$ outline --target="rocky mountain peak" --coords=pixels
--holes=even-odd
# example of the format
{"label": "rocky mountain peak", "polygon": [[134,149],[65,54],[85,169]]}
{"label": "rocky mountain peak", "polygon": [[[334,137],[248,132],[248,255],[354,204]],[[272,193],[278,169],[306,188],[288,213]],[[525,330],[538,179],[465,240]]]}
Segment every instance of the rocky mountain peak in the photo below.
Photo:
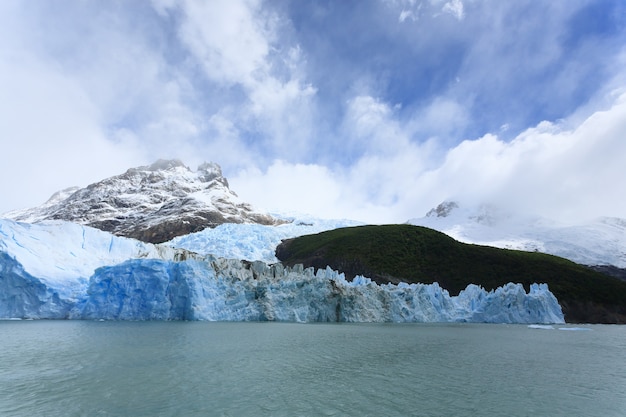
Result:
{"label": "rocky mountain peak", "polygon": [[73,186],[75,187],[70,187],[56,192],[43,204],[46,205],[53,205],[59,203],[59,202],[64,200],[74,193],[80,189],[80,187]]}
{"label": "rocky mountain peak", "polygon": [[223,177],[221,168],[218,164],[211,162],[205,162],[199,166],[197,170],[198,174],[200,180],[204,182],[209,182],[213,180],[218,180],[227,187],[229,187],[227,179]]}
{"label": "rocky mountain peak", "polygon": [[175,160],[159,160],[151,165],[128,169],[125,173],[91,184],[84,188],[70,189],[57,193],[44,205],[30,209],[9,213],[7,217],[20,221],[35,222],[46,220],[64,220],[87,225],[119,235],[154,243],[160,243],[181,235],[195,232],[224,223],[257,223],[269,225],[282,223],[268,214],[256,211],[231,191],[219,165],[211,162],[201,164],[196,172],[192,171],[180,161]]}
{"label": "rocky mountain peak", "polygon": [[451,201],[444,201],[435,208],[431,209],[426,215],[428,217],[448,217],[454,209],[460,208],[457,202]]}

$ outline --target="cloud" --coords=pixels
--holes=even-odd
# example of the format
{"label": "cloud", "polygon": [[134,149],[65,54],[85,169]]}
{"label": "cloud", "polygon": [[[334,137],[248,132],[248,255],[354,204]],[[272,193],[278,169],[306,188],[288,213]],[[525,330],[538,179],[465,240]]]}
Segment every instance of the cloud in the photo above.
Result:
{"label": "cloud", "polygon": [[451,14],[453,16],[458,20],[463,20],[464,16],[464,9],[463,4],[461,0],[451,0],[453,1],[446,2],[442,8],[442,12]]}
{"label": "cloud", "polygon": [[327,167],[312,164],[296,164],[280,160],[276,160],[264,171],[257,168],[244,169],[229,179],[231,185],[239,194],[260,207],[271,210],[278,210],[284,212],[295,211],[301,213],[317,213],[321,216],[333,217],[342,211],[334,205],[342,203],[341,183]]}
{"label": "cloud", "polygon": [[407,10],[403,9],[400,14],[398,20],[401,23],[410,18],[411,20],[416,21],[417,19],[417,17],[412,10]]}
{"label": "cloud", "polygon": [[626,126],[626,96],[621,95],[609,109],[595,112],[580,124],[571,129],[564,130],[559,124],[544,122],[523,132],[511,141],[506,142],[491,134],[478,139],[465,141],[449,151],[441,166],[429,173],[429,182],[421,192],[426,194],[442,187],[448,192],[448,198],[475,203],[491,202],[515,211],[520,210],[567,220],[584,217],[591,217],[600,213],[617,216],[626,211],[626,203],[617,191],[623,163],[621,156],[626,149],[620,133]]}
{"label": "cloud", "polygon": [[[261,9],[259,2],[155,2],[151,5],[137,4],[130,8],[116,3],[97,6],[85,2],[58,9],[48,3],[38,3],[27,9],[18,3],[2,4],[0,58],[5,112],[0,117],[3,133],[12,143],[4,149],[23,156],[15,160],[16,169],[27,161],[41,167],[49,165],[41,160],[56,161],[45,180],[35,182],[32,178],[17,179],[9,192],[5,185],[2,211],[39,203],[58,189],[77,184],[82,185],[159,158],[179,158],[194,166],[206,160],[217,160],[227,168],[240,167],[268,156],[275,157],[299,150],[304,154],[311,134],[310,107],[315,88],[301,80],[299,63],[303,56],[296,45],[278,54],[276,16]],[[201,68],[207,83],[197,78],[197,68]],[[28,187],[31,193],[19,192]],[[206,21],[214,23],[207,29]]]}
{"label": "cloud", "polygon": [[5,4],[0,24],[13,38],[0,35],[0,90],[3,98],[0,102],[0,131],[3,137],[2,146],[3,159],[2,174],[5,180],[0,181],[1,211],[41,204],[56,190],[78,184],[83,185],[124,169],[137,160],[138,148],[133,139],[119,136],[113,144],[100,128],[102,119],[107,116],[80,82],[66,73],[60,65],[39,54],[34,53],[30,43],[37,34],[31,26],[17,27],[24,19],[13,19],[22,12]]}
{"label": "cloud", "polygon": [[414,110],[410,116],[409,127],[415,136],[422,138],[437,138],[444,143],[456,142],[470,123],[471,119],[470,112],[465,104],[459,102],[453,98],[444,95],[435,97],[432,101],[425,103],[425,105]]}
{"label": "cloud", "polygon": [[402,129],[393,119],[392,109],[388,105],[373,97],[365,95],[355,97],[347,102],[347,111],[345,115],[343,128],[349,147],[350,154],[357,155],[376,153],[386,153],[386,151],[394,149],[394,144],[404,140]]}
{"label": "cloud", "polygon": [[188,49],[196,62],[202,66],[203,74],[222,92],[227,88],[241,91],[241,98],[233,103],[227,99],[221,108],[236,105],[237,111],[221,112],[221,118],[228,112],[233,124],[245,126],[254,126],[255,141],[264,143],[256,149],[258,153],[280,157],[307,153],[311,132],[313,107],[312,100],[316,93],[315,87],[306,82],[301,63],[304,59],[298,44],[290,45],[281,38],[282,33],[289,30],[287,23],[282,21],[279,15],[264,7],[262,2],[249,0],[207,2],[185,1],[174,7],[170,4],[157,3],[157,10],[181,14],[178,33],[180,40]]}
{"label": "cloud", "polygon": [[284,195],[285,206],[292,210],[304,212],[315,209],[315,213],[321,213],[328,217],[346,217],[373,223],[396,222],[400,219],[412,217],[413,209],[406,197],[411,196],[415,181],[431,167],[430,157],[436,152],[434,142],[413,143],[407,134],[405,125],[395,118],[393,107],[371,96],[357,96],[345,103],[346,109],[338,152],[356,157],[347,164],[340,164],[330,167],[313,164],[305,165],[282,161],[276,161],[266,169],[245,170],[232,178],[231,183],[245,199],[261,206],[278,209],[281,200],[277,198],[277,194]]}
{"label": "cloud", "polygon": [[413,22],[417,21],[423,9],[429,10],[432,16],[436,17],[441,13],[451,15],[460,21],[465,17],[463,1],[459,0],[453,0],[449,1],[437,0],[420,1],[412,0],[383,0],[383,3],[387,4],[388,7],[401,9],[398,20],[401,23],[409,19]]}
{"label": "cloud", "polygon": [[61,75],[48,73],[35,62],[30,62],[27,67],[22,62],[18,71],[0,63],[0,74],[10,72],[14,74],[11,78],[0,77],[0,88],[3,92],[3,99],[0,103],[0,131],[5,132],[2,148],[3,157],[3,179],[0,191],[5,203],[1,209],[7,210],[40,204],[55,191],[77,184],[85,185],[124,169],[136,161],[138,150],[132,139],[118,137],[118,143],[112,143],[100,132],[98,111],[79,86]]}
{"label": "cloud", "polygon": [[[579,124],[570,129],[563,129],[570,122],[557,123],[543,122],[507,142],[492,134],[473,140],[467,140],[448,150],[438,164],[432,165],[437,146],[432,143],[419,146],[396,136],[386,136],[390,131],[402,135],[387,106],[371,98],[358,98],[353,104],[362,111],[354,120],[364,125],[354,130],[371,139],[380,134],[389,139],[389,151],[364,153],[349,169],[299,165],[281,161],[276,162],[267,169],[243,172],[234,181],[243,196],[258,204],[276,208],[282,205],[281,195],[288,209],[304,212],[308,209],[332,217],[348,217],[370,222],[402,222],[412,217],[420,217],[444,199],[456,199],[467,205],[490,203],[515,212],[544,215],[561,221],[573,221],[603,215],[622,216],[626,211],[626,203],[620,189],[623,175],[623,157],[626,153],[626,144],[623,140],[623,133],[626,129],[626,94],[621,94],[607,110],[595,112]],[[383,142],[370,145],[376,150]]]}
{"label": "cloud", "polygon": [[274,31],[271,18],[261,19],[256,17],[262,13],[260,1],[220,1],[206,2],[186,1],[181,3],[180,9],[183,15],[183,21],[179,29],[179,35],[203,67],[205,75],[215,82],[230,84],[254,85],[257,79],[265,77],[271,69],[267,60]]}
{"label": "cloud", "polygon": [[39,203],[60,188],[88,183],[161,158],[180,158],[193,168],[207,159],[219,162],[237,192],[253,203],[274,208],[297,209],[319,215],[353,217],[372,222],[402,221],[422,214],[446,198],[501,202],[524,209],[564,215],[608,214],[626,216],[623,199],[614,189],[621,167],[625,75],[624,16],[616,2],[464,2],[457,0],[389,0],[363,3],[358,9],[345,2],[300,2],[156,0],[149,2],[70,3],[62,8],[51,2],[0,2],[0,89],[5,99],[0,104],[0,127],[7,159],[0,172],[6,179],[30,166],[28,173],[0,184],[0,211]]}

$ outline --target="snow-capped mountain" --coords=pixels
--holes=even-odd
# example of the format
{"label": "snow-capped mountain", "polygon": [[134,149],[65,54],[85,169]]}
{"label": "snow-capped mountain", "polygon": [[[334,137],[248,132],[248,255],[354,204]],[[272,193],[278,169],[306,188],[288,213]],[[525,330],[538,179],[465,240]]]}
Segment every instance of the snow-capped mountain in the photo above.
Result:
{"label": "snow-capped mountain", "polygon": [[[283,267],[276,259],[274,251],[281,240],[341,227],[354,226],[359,222],[259,213],[230,190],[218,164],[207,163],[192,171],[177,160],[161,160],[149,166],[138,167],[83,188],[72,188],[55,193],[43,206],[9,213],[0,222],[0,318],[43,318],[169,320],[395,321],[444,321],[526,323],[561,323],[564,319],[560,305],[546,285],[532,285],[528,294],[521,285],[509,284],[490,292],[473,285],[454,297],[436,284],[379,285],[360,275],[350,282],[338,271]],[[567,248],[579,258],[585,254],[592,264],[626,265],[624,233],[626,222],[619,219],[603,219],[588,229],[567,229],[539,219],[514,219],[508,214],[486,206],[474,211],[460,209],[458,203],[445,203],[432,211],[423,219],[412,221],[447,233],[460,240],[505,247],[550,252],[551,247],[561,250],[555,254],[567,257]]]}
{"label": "snow-capped mountain", "polygon": [[151,165],[128,169],[125,173],[98,182],[81,189],[72,188],[55,193],[44,205],[34,208],[6,213],[3,217],[30,223],[48,220],[64,220],[94,227],[121,236],[131,237],[145,242],[158,243],[224,223],[253,223],[269,225],[282,223],[268,214],[256,211],[248,204],[244,202],[231,190],[218,165],[214,163],[204,163],[194,172],[177,160],[160,160]]}
{"label": "snow-capped mountain", "polygon": [[602,217],[590,222],[579,224],[560,224],[559,222],[543,218],[520,215],[505,211],[491,205],[483,205],[476,207],[466,207],[457,202],[447,201],[427,213],[425,217],[412,219],[407,223],[428,227],[442,232],[462,242],[512,249],[542,252],[566,258],[578,263],[588,265],[612,265],[619,268],[626,268],[626,219]]}

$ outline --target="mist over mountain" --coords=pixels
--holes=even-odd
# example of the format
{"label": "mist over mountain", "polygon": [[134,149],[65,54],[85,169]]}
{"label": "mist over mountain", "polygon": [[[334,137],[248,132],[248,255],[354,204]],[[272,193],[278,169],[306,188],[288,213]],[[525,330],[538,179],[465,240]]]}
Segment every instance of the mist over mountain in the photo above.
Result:
{"label": "mist over mountain", "polygon": [[[240,198],[230,189],[218,163],[203,163],[194,172],[178,159],[157,161],[150,165],[131,168],[122,174],[107,178],[83,188],[74,187],[56,192],[46,203],[33,208],[6,213],[3,217],[29,223],[51,220],[63,220],[89,226],[121,236],[134,238],[145,242],[158,243],[168,241],[176,237],[193,236],[198,232],[224,224],[243,224],[276,225],[294,220],[288,216],[281,219],[256,209]],[[445,201],[426,213],[424,217],[410,219],[407,223],[431,228],[442,232],[459,241],[503,248],[542,252],[566,258],[580,264],[595,266],[610,266],[617,269],[618,276],[626,266],[626,220],[613,217],[600,217],[590,221],[571,224],[558,219],[550,219],[513,211],[493,204],[478,204],[459,201]],[[604,268],[603,271],[615,274],[615,270]],[[209,234],[204,239],[211,239]]]}
{"label": "mist over mountain", "polygon": [[410,219],[407,223],[431,228],[445,233],[458,241],[502,248],[541,252],[559,256],[583,265],[609,265],[619,268],[626,268],[626,219],[611,217],[600,217],[591,221],[575,223],[567,223],[557,219],[551,219],[517,213],[492,205],[466,205],[462,202],[452,201],[445,201],[428,212],[424,217]]}
{"label": "mist over mountain", "polygon": [[[122,174],[107,178],[83,188],[73,187],[58,191],[45,203],[37,207],[5,213],[3,217],[29,223],[51,220],[63,220],[89,226],[121,236],[134,238],[145,242],[160,243],[177,237],[192,236],[197,232],[224,224],[243,224],[276,225],[294,220],[287,216],[282,219],[258,210],[240,198],[231,189],[218,163],[203,163],[194,172],[178,159],[157,161],[150,165],[131,168]],[[588,222],[567,223],[561,219],[551,219],[518,212],[492,204],[477,204],[451,200],[443,202],[426,213],[424,217],[410,219],[407,223],[431,228],[442,232],[459,241],[503,248],[542,252],[566,258],[580,264],[595,266],[609,266],[614,268],[602,268],[603,272],[620,275],[626,267],[626,219],[611,217],[599,217]]]}

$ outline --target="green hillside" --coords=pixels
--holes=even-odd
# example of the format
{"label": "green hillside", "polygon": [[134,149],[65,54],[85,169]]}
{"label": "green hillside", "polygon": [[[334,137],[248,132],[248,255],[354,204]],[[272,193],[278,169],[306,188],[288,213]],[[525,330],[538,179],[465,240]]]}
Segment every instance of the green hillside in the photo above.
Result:
{"label": "green hillside", "polygon": [[626,323],[626,282],[602,274],[562,258],[540,253],[517,251],[461,243],[440,232],[423,227],[408,225],[386,225],[343,228],[284,241],[277,249],[276,255],[286,266],[301,263],[308,267],[323,268],[327,266],[345,273],[349,280],[356,275],[364,275],[380,283],[394,282],[427,283],[437,282],[454,296],[471,283],[478,284],[489,290],[510,282],[522,283],[528,291],[530,283],[547,283],[561,304],[567,322],[608,323]]}

